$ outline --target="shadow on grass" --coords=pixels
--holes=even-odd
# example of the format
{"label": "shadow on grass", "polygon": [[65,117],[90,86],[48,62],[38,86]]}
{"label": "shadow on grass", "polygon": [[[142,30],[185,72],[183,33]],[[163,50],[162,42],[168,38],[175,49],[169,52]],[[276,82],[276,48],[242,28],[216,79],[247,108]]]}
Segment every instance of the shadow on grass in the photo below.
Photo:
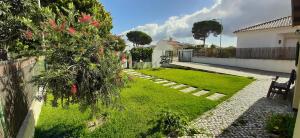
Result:
{"label": "shadow on grass", "polygon": [[72,125],[68,125],[61,123],[62,124],[58,124],[48,129],[42,129],[38,127],[36,128],[35,133],[35,138],[70,138],[83,136],[85,133],[85,129],[84,125],[75,125],[77,124]]}

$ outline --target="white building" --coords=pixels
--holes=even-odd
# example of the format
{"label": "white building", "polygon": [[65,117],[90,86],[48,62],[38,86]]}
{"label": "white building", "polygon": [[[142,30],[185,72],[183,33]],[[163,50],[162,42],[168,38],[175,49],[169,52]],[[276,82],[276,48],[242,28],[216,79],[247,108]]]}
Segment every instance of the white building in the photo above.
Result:
{"label": "white building", "polygon": [[284,17],[279,19],[274,20],[248,27],[241,29],[238,30],[234,32],[236,34],[237,38],[237,48],[257,48],[276,47],[295,47],[297,42],[300,37],[295,34],[295,30],[300,29],[298,25],[298,27],[293,27],[292,24],[292,18],[293,17],[289,16],[288,17]]}
{"label": "white building", "polygon": [[[175,58],[177,57],[178,51],[179,50],[186,48],[192,45],[189,44],[183,43],[182,43],[175,41],[173,41],[170,37],[170,40],[162,40],[158,42],[156,46],[153,46],[152,63],[152,67],[157,68],[155,67],[160,67],[161,57],[162,56],[166,55],[166,54],[171,52],[174,58]],[[173,59],[175,60],[177,59]]]}

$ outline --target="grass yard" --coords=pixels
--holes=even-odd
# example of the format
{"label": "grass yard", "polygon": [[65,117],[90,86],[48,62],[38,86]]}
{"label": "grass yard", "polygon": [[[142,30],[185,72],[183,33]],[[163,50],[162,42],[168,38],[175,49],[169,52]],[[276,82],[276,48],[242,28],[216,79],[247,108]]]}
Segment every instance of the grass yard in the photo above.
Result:
{"label": "grass yard", "polygon": [[[78,137],[137,137],[153,126],[148,122],[157,118],[157,114],[164,110],[169,110],[180,113],[186,116],[191,120],[218,105],[222,101],[211,101],[203,97],[197,97],[190,94],[186,94],[173,89],[156,84],[150,81],[136,78],[128,86],[121,91],[121,98],[122,110],[110,109],[103,110],[109,115],[106,121],[102,126],[91,132],[87,130],[86,123],[89,119],[89,111],[82,113],[78,110],[78,105],[71,105],[67,110],[60,107],[55,108],[51,106],[51,96],[49,96],[47,103],[43,106],[42,110],[35,133],[35,137],[39,138]],[[240,77],[200,72],[171,69],[162,69],[158,71],[142,70],[141,72],[148,74],[157,76],[171,80],[182,82],[203,88],[208,88],[214,91],[221,91],[229,95],[231,95],[253,81],[251,79]]]}
{"label": "grass yard", "polygon": [[222,74],[212,73],[200,71],[188,70],[178,69],[164,68],[160,68],[158,69],[154,69],[138,70],[138,72],[149,75],[165,79],[179,83],[186,84],[190,86],[196,87],[200,89],[200,90],[203,89],[211,91],[211,93],[217,92],[220,93],[227,95],[228,98],[255,80],[251,78],[249,78]]}

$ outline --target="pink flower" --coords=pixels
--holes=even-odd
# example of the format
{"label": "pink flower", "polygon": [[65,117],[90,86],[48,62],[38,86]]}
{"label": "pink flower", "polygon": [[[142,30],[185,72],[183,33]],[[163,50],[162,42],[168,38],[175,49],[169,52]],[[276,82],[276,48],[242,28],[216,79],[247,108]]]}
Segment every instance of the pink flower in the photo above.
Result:
{"label": "pink flower", "polygon": [[79,22],[82,23],[87,23],[91,21],[92,18],[93,17],[88,14],[83,14],[82,12],[82,17],[79,18]]}
{"label": "pink flower", "polygon": [[51,19],[50,18],[49,23],[54,30],[57,26],[56,22],[54,21],[56,20]]}
{"label": "pink flower", "polygon": [[75,28],[71,27],[68,29],[69,34],[74,35],[76,32]]}
{"label": "pink flower", "polygon": [[95,20],[91,22],[91,25],[97,28],[101,27],[100,26],[100,23],[97,21]]}
{"label": "pink flower", "polygon": [[76,84],[72,84],[71,88],[71,92],[74,96],[76,94],[78,90],[77,89],[77,85]]}
{"label": "pink flower", "polygon": [[33,37],[33,33],[30,31],[26,31],[24,34],[26,38],[26,39],[31,40]]}

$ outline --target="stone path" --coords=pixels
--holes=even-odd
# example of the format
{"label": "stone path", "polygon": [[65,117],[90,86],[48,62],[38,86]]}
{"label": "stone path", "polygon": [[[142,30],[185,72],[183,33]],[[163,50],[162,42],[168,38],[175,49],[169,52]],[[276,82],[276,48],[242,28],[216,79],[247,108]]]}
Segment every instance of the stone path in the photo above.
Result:
{"label": "stone path", "polygon": [[198,92],[193,94],[193,95],[197,96],[201,96],[209,93],[209,91],[203,90],[202,90]]}
{"label": "stone path", "polygon": [[[228,138],[237,138],[252,137],[267,138],[272,136],[265,130],[266,122],[267,118],[276,113],[291,113],[290,100],[286,100],[284,101],[282,97],[277,97],[274,99],[270,99],[266,98],[267,93],[273,77],[279,75],[286,77],[289,75],[283,74],[273,73],[261,71],[250,71],[246,69],[240,69],[227,67],[223,67],[204,64],[190,63],[175,62],[174,65],[187,67],[199,70],[203,70],[213,72],[256,78],[256,81],[254,82],[235,94],[234,96],[219,105],[214,109],[205,113],[198,118],[193,121],[192,125],[198,128],[203,130],[203,134],[195,136],[201,138],[213,137]],[[214,97],[219,97],[223,96],[216,93],[206,98],[213,100]],[[281,78],[280,82],[285,82],[288,78]],[[194,93],[194,95],[198,94],[200,95],[204,93],[198,92],[200,93]]]}
{"label": "stone path", "polygon": [[193,87],[190,87],[180,90],[181,92],[188,93],[196,90],[198,88]]}
{"label": "stone path", "polygon": [[258,80],[248,86],[226,101],[217,106],[215,109],[208,112],[201,116],[197,119],[193,121],[193,125],[204,130],[204,134],[197,136],[200,137],[227,137],[229,138],[234,137],[238,138],[249,137],[257,137],[261,138],[266,137],[266,138],[271,136],[266,132],[265,127],[267,118],[273,113],[286,113],[290,112],[290,108],[288,102],[279,100],[281,98],[275,99],[269,99],[265,98],[270,84],[272,80],[266,79]]}
{"label": "stone path", "polygon": [[216,101],[224,97],[225,95],[226,97],[226,95],[218,93],[214,93],[213,95],[207,97],[207,99],[211,100]]}
{"label": "stone path", "polygon": [[[209,91],[203,90],[197,92],[195,91],[201,89],[199,88],[198,88],[175,82],[159,78],[153,77],[154,76],[145,75],[141,73],[139,73],[131,69],[127,69],[129,70],[124,70],[124,72],[130,75],[131,75],[144,79],[152,80],[154,83],[159,84],[163,86],[172,88],[184,93],[190,93],[194,96],[200,97],[201,96],[205,95],[209,93]],[[227,95],[213,94],[212,95],[208,95],[207,99],[215,101],[219,100],[224,96],[226,96]],[[197,93],[194,93],[195,92]]]}

